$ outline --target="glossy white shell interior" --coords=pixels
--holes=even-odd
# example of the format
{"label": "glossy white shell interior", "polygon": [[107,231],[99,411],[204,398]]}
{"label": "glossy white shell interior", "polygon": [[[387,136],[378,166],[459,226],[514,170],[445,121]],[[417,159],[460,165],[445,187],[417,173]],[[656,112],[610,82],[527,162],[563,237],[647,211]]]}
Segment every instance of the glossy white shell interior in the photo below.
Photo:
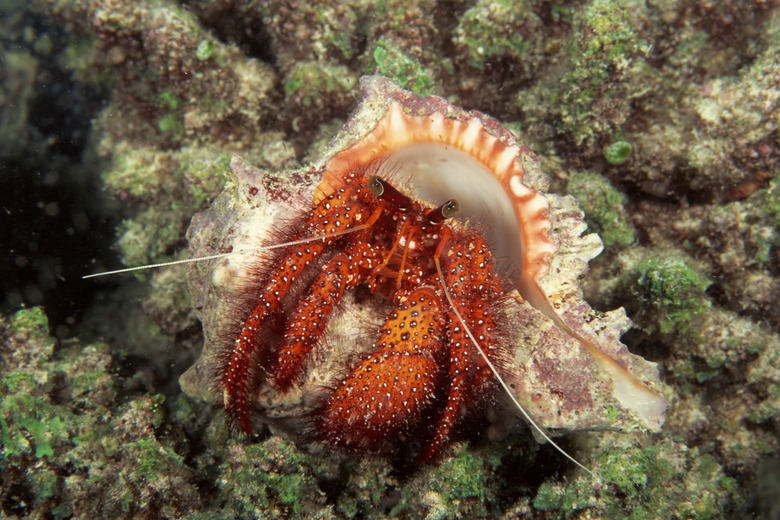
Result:
{"label": "glossy white shell interior", "polygon": [[[506,276],[523,269],[522,230],[516,218],[512,204],[504,189],[489,169],[471,155],[451,145],[432,142],[424,142],[405,146],[392,152],[384,163],[379,174],[408,195],[437,206],[452,198],[458,199],[462,207],[456,218],[477,226],[491,247],[491,251],[496,259],[498,272]],[[512,241],[506,237],[516,237]]]}

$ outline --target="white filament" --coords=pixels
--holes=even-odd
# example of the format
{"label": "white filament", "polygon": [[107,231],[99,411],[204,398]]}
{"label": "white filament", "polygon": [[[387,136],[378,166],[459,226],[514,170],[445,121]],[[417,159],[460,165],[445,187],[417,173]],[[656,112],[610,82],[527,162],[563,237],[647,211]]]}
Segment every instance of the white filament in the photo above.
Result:
{"label": "white filament", "polygon": [[92,274],[83,276],[82,279],[87,279],[151,269],[166,267],[176,265],[219,259],[269,250],[277,249],[295,245],[303,244],[336,237],[363,229],[367,228],[369,225],[360,225],[349,229],[329,233],[325,233],[302,239],[270,245],[230,252],[179,260],[146,265],[126,268]]}
{"label": "white filament", "polygon": [[551,439],[542,427],[536,422],[519,402],[475,338],[456,307],[451,297],[447,288],[438,257],[434,259],[437,270],[440,285],[450,306],[472,343],[477,349],[484,360],[502,387],[513,403],[532,427],[548,442],[558,451],[564,456],[579,467],[595,478],[602,478],[589,469],[570,455]]}

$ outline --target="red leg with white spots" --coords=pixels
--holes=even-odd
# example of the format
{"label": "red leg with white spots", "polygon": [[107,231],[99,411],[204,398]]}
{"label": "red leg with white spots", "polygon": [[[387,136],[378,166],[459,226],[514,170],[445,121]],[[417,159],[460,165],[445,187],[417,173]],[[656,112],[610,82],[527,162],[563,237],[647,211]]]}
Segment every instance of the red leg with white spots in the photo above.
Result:
{"label": "red leg with white spots", "polygon": [[442,414],[438,419],[433,430],[433,439],[425,446],[424,450],[419,458],[419,462],[425,463],[436,459],[444,446],[448,444],[452,431],[465,413],[465,405],[469,404],[466,399],[467,385],[470,378],[468,373],[472,368],[469,364],[470,357],[468,339],[459,326],[451,338],[448,379],[450,383],[446,406]]}
{"label": "red leg with white spots", "polygon": [[[251,369],[254,364],[258,345],[257,336],[268,316],[279,308],[282,299],[289,290],[293,282],[307,266],[317,259],[322,252],[336,237],[331,236],[313,242],[289,246],[284,249],[281,262],[273,268],[258,303],[242,325],[242,329],[222,370],[223,404],[229,416],[235,420],[245,432],[250,433],[253,429],[248,412],[247,395],[251,377]],[[303,230],[290,238],[294,240],[326,234],[332,235],[364,224],[379,215],[371,215],[369,206],[359,199],[372,195],[362,188],[336,192],[323,201],[308,214]]]}
{"label": "red leg with white spots", "polygon": [[[482,401],[491,395],[489,391],[494,382],[492,373],[472,344],[470,339],[460,325],[454,313],[449,312],[452,328],[450,341],[449,378],[450,384],[445,408],[433,429],[433,436],[419,458],[419,462],[431,462],[441,454],[441,450],[450,443],[452,436],[460,425],[462,419],[467,413],[479,407]],[[473,335],[480,341],[483,348],[489,356],[496,353],[497,349],[495,345],[487,342],[489,335],[485,334],[489,328],[485,319],[481,325],[470,315],[466,320]],[[461,305],[459,311],[464,318],[465,307]]]}
{"label": "red leg with white spots", "polygon": [[293,384],[305,359],[322,335],[334,308],[341,302],[345,291],[352,289],[362,283],[380,259],[380,255],[363,241],[353,245],[346,251],[328,261],[302,301],[296,308],[289,320],[289,327],[286,332],[276,362],[270,373],[275,385],[281,389],[287,389]]}
{"label": "red leg with white spots", "polygon": [[[475,340],[479,343],[486,355],[494,361],[499,350],[493,339],[495,327],[494,319],[488,311],[489,303],[500,296],[491,281],[496,279],[491,270],[486,246],[480,237],[475,237],[466,244],[455,244],[448,253],[448,265],[444,280],[460,317],[450,307],[447,313],[450,325],[449,366],[449,378],[450,384],[446,406],[433,429],[433,437],[421,455],[420,462],[429,462],[436,459],[444,447],[448,445],[455,430],[468,410],[472,410],[479,405],[479,401],[490,395],[488,391],[493,384],[493,376],[482,355],[475,347],[461,322],[462,318]],[[480,299],[474,302],[476,295]]]}
{"label": "red leg with white spots", "polygon": [[381,336],[376,345],[377,349],[361,362],[337,387],[322,406],[315,422],[315,431],[322,440],[343,448],[376,451],[394,442],[396,437],[417,426],[433,401],[440,363],[440,351],[444,346],[442,339],[444,318],[439,297],[431,288],[424,287],[402,295],[397,301],[395,312],[381,327]]}

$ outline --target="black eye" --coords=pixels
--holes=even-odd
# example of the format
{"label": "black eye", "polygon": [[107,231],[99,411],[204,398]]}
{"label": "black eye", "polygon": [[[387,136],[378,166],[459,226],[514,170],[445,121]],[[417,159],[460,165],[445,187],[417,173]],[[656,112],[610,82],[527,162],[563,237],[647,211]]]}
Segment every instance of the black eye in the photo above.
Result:
{"label": "black eye", "polygon": [[379,176],[373,175],[368,179],[367,186],[370,191],[375,195],[381,198],[385,190],[384,186],[384,182],[382,180]]}
{"label": "black eye", "polygon": [[461,208],[459,201],[456,199],[450,199],[438,207],[430,211],[427,215],[427,217],[431,223],[439,223],[448,218],[451,218],[458,214]]}
{"label": "black eye", "polygon": [[460,202],[456,199],[450,199],[440,206],[442,215],[446,218],[451,218],[457,215],[460,211],[461,207]]}
{"label": "black eye", "polygon": [[401,193],[391,185],[378,176],[372,175],[367,182],[367,187],[374,195],[383,199],[399,208],[401,210],[409,209],[413,205],[411,200],[406,196]]}

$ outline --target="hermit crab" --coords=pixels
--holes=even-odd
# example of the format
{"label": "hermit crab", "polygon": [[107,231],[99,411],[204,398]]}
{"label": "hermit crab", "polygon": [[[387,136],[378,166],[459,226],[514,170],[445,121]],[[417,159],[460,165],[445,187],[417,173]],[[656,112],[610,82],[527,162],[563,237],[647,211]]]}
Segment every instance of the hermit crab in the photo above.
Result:
{"label": "hermit crab", "polygon": [[666,408],[655,365],[628,353],[618,338],[630,325],[622,310],[599,315],[583,301],[576,281],[602,246],[596,235],[579,236],[586,229],[574,199],[544,193],[547,182],[533,153],[495,120],[479,112],[466,112],[435,96],[421,98],[381,76],[361,79],[362,102],[321,158],[305,169],[275,174],[255,169],[236,156],[232,159],[233,185],[205,212],[195,216],[187,234],[193,256],[213,259],[192,264],[189,280],[193,301],[204,326],[205,344],[201,357],[180,379],[184,391],[219,403],[237,428],[251,433],[261,421],[282,432],[351,450],[385,452],[411,444],[423,461],[435,460],[458,435],[494,410],[490,417],[517,416],[517,406],[538,429],[660,428]]}

